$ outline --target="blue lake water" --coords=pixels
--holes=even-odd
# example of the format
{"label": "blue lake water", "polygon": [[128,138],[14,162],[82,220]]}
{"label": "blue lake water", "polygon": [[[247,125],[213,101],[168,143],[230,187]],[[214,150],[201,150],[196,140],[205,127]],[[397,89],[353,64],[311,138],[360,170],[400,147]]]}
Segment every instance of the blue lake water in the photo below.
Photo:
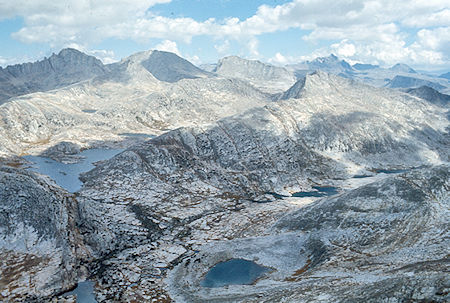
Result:
{"label": "blue lake water", "polygon": [[390,170],[380,169],[376,169],[375,172],[378,173],[393,174],[404,173],[409,171],[409,169],[398,169]]}
{"label": "blue lake water", "polygon": [[325,186],[322,187],[318,186],[313,186],[313,189],[315,189],[315,191],[303,192],[297,192],[292,194],[293,197],[318,197],[331,196],[339,193],[338,189],[337,187]]}
{"label": "blue lake water", "polygon": [[134,137],[147,139],[151,139],[156,137],[156,135],[152,135],[143,133],[121,133],[118,135],[128,137]]}
{"label": "blue lake water", "polygon": [[46,157],[34,156],[23,156],[26,160],[33,163],[29,169],[51,177],[58,185],[70,192],[76,192],[81,188],[82,183],[79,179],[80,174],[89,171],[95,167],[93,163],[111,158],[115,155],[123,151],[123,149],[91,149],[81,152],[79,155],[83,157],[80,162],[73,164],[67,164],[61,163]]}
{"label": "blue lake water", "polygon": [[79,303],[97,303],[97,302],[94,295],[94,287],[93,289],[94,283],[91,281],[85,281],[77,284],[77,287],[72,291],[68,292],[63,295],[63,297],[65,297],[69,295],[76,295],[77,297],[76,302]]}
{"label": "blue lake water", "polygon": [[355,175],[351,178],[362,179],[360,178],[365,178],[374,177],[372,175]]}
{"label": "blue lake water", "polygon": [[229,285],[248,285],[253,283],[265,273],[271,269],[259,265],[252,261],[241,259],[232,259],[227,261],[219,263],[212,267],[201,282],[201,286],[211,288],[221,287]]}

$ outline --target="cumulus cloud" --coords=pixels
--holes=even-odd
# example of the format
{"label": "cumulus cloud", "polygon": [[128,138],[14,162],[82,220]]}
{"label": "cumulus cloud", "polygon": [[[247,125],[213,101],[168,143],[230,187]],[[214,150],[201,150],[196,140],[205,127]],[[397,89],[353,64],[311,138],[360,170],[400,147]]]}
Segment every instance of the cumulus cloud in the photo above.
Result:
{"label": "cumulus cloud", "polygon": [[[177,42],[190,44],[194,36],[212,36],[216,42],[214,46],[219,54],[228,52],[231,39],[237,41],[245,48],[250,57],[261,57],[259,36],[268,33],[278,32],[290,29],[299,29],[308,33],[302,38],[305,43],[313,44],[323,41],[330,42],[328,47],[317,49],[314,53],[334,52],[345,59],[389,64],[401,61],[422,65],[439,64],[449,59],[449,48],[450,6],[447,0],[294,0],[278,6],[261,5],[253,16],[243,20],[233,17],[224,20],[208,19],[204,21],[198,21],[191,18],[169,18],[152,14],[151,7],[159,3],[167,3],[172,0],[116,0],[113,5],[109,0],[90,1],[86,0],[68,0],[64,1],[36,0],[32,1],[20,0],[13,1],[0,0],[0,19],[23,16],[25,26],[12,36],[22,42],[45,42],[54,47],[68,45],[72,43],[87,45],[109,38],[132,39],[139,41],[148,41],[155,38],[165,40],[158,46],[177,51]],[[270,60],[281,63],[283,54],[278,53]]]}
{"label": "cumulus cloud", "polygon": [[268,62],[277,65],[285,65],[292,62],[288,62],[291,61],[279,52],[277,52],[273,57],[268,60]]}
{"label": "cumulus cloud", "polygon": [[225,39],[222,43],[218,44],[215,44],[214,47],[219,54],[222,55],[226,54],[229,51],[230,47],[230,41],[227,39]]}
{"label": "cumulus cloud", "polygon": [[167,40],[165,40],[163,41],[154,47],[154,49],[162,51],[165,51],[174,53],[180,56],[181,56],[179,49],[178,51],[177,43],[173,41]]}

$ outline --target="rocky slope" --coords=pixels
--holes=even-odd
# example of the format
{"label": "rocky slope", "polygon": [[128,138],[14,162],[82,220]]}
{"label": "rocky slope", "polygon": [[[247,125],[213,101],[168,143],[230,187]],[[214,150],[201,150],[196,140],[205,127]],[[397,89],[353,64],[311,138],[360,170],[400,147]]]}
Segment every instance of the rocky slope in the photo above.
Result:
{"label": "rocky slope", "polygon": [[[46,93],[36,93],[13,99],[9,102],[0,106],[0,154],[14,154],[40,152],[62,141],[71,141],[84,147],[102,141],[122,141],[121,133],[142,133],[157,134],[169,129],[181,126],[210,122],[226,116],[241,112],[252,107],[264,105],[271,101],[270,96],[263,93],[247,83],[237,79],[226,79],[213,76],[204,78],[205,73],[201,74],[188,63],[179,57],[172,66],[167,64],[167,70],[160,70],[158,77],[174,77],[168,82],[159,80],[147,70],[159,62],[172,61],[174,56],[161,52],[154,52],[150,51],[134,55],[111,67],[111,72],[95,79]],[[201,78],[191,79],[195,74]],[[174,83],[170,82],[175,79],[181,79]],[[160,57],[167,57],[164,61]]]}
{"label": "rocky slope", "polygon": [[74,49],[63,49],[60,53],[54,54],[48,58],[34,63],[28,63],[9,66],[4,69],[0,67],[0,105],[12,97],[28,94],[39,91],[46,91],[62,87],[82,81],[90,79],[108,73],[108,67],[103,65],[101,61],[92,56],[87,55]]}
{"label": "rocky slope", "polygon": [[231,78],[238,78],[247,81],[263,91],[270,93],[278,93],[287,89],[294,84],[296,79],[293,73],[290,72],[284,68],[266,64],[256,60],[248,60],[240,58],[236,56],[230,56],[224,58],[219,61],[214,71],[219,75]]}
{"label": "rocky slope", "polygon": [[[421,170],[369,184],[335,197],[322,199],[285,216],[274,225],[267,236],[216,243],[202,247],[198,253],[190,255],[169,274],[168,284],[171,296],[179,301],[196,302],[331,302],[419,302],[423,301],[446,302],[450,299],[448,292],[449,278],[446,273],[448,266],[450,187],[449,166],[442,166],[434,168]],[[208,270],[216,263],[231,258],[243,258],[273,269],[252,285],[234,285],[216,288],[201,287],[200,282]]]}
{"label": "rocky slope", "polygon": [[402,76],[396,76],[391,80],[390,80],[386,87],[395,88],[416,88],[422,86],[427,86],[432,88],[436,90],[441,90],[445,88],[445,86],[441,85],[441,84],[425,80],[412,77]]}
{"label": "rocky slope", "polygon": [[81,236],[76,227],[78,212],[75,198],[56,186],[49,178],[15,168],[5,166],[0,163],[0,298],[1,302],[42,301],[46,299],[50,300],[54,296],[75,286],[83,272],[80,267],[80,260],[87,256]]}
{"label": "rocky slope", "polygon": [[154,50],[156,51],[152,51],[149,57],[140,64],[145,68],[154,76],[159,80],[167,82],[176,82],[182,79],[193,79],[203,77],[207,77],[209,74],[198,68],[188,61],[174,54],[169,52],[158,51]]}
{"label": "rocky slope", "polygon": [[398,63],[396,64],[390,68],[388,69],[394,72],[403,73],[409,73],[413,74],[417,73],[416,71],[409,66],[405,64]]}
{"label": "rocky slope", "polygon": [[450,80],[450,72],[448,72],[443,74],[442,74],[438,77],[448,79]]}
{"label": "rocky slope", "polygon": [[[346,180],[357,174],[368,174],[379,169],[413,168],[425,164],[436,164],[448,161],[448,137],[445,130],[448,125],[445,109],[403,93],[371,87],[332,75],[319,72],[305,78],[299,95],[291,94],[289,99],[254,109],[202,127],[180,128],[132,148],[103,163],[81,177],[85,183],[78,197],[86,240],[96,258],[101,260],[108,256],[108,261],[98,265],[104,278],[98,285],[99,298],[107,300],[124,300],[152,298],[158,293],[166,294],[161,280],[165,271],[209,241],[262,235],[266,226],[272,223],[285,212],[311,201],[284,199],[278,200],[267,193],[274,192],[289,196],[292,192],[310,190],[312,185],[332,185],[345,188]],[[264,239],[251,245],[268,254],[271,248],[263,245]],[[308,258],[292,259],[288,262],[306,263]],[[198,294],[202,299],[209,298],[205,289]],[[236,299],[236,293],[229,295],[217,299],[227,298],[231,301]],[[254,297],[255,291],[245,288],[245,293]],[[117,286],[136,284],[143,285],[132,288]],[[292,239],[288,235],[283,243],[289,243]],[[397,194],[411,189],[400,188]],[[294,270],[302,269],[305,263]],[[180,295],[175,289],[175,298]]]}
{"label": "rocky slope", "polygon": [[433,103],[434,104],[441,106],[449,106],[450,102],[450,95],[443,94],[430,87],[426,86],[420,86],[422,87],[407,89],[406,92],[410,94],[418,97]]}
{"label": "rocky slope", "polygon": [[[161,134],[156,138],[134,145],[81,176],[84,186],[72,197],[45,177],[13,167],[0,167],[0,252],[5,261],[1,264],[0,293],[3,300],[63,300],[60,295],[88,273],[94,284],[98,302],[143,302],[147,301],[228,302],[374,301],[429,300],[444,302],[448,299],[448,278],[443,274],[448,266],[449,150],[450,145],[448,108],[430,100],[435,94],[417,97],[421,90],[407,93],[386,88],[377,88],[319,71],[293,82],[291,73],[256,62],[232,58],[228,68],[240,62],[247,67],[226,76],[201,71],[183,59],[164,52],[149,51],[136,54],[108,67],[109,71],[90,80],[57,90],[18,97],[0,106],[0,154],[39,153],[68,162],[76,161],[81,147],[124,144],[124,134]],[[252,285],[237,285],[213,289],[200,286],[202,278],[212,265],[231,258],[245,258],[272,269]],[[320,186],[331,187],[337,195],[329,198],[303,197],[295,194],[317,191]],[[273,93],[289,80],[293,85],[276,94],[267,94],[254,87],[265,85]],[[408,171],[405,175],[389,176],[401,171]],[[8,158],[9,166],[18,166]]]}
{"label": "rocky slope", "polygon": [[344,60],[341,60],[332,53],[329,57],[319,57],[311,61],[306,61],[302,63],[290,65],[288,67],[289,69],[294,71],[298,76],[302,76],[307,73],[319,70],[325,72],[331,73],[336,75],[345,76],[351,75],[355,71],[353,67],[348,63]]}
{"label": "rocky slope", "polygon": [[442,77],[436,77],[425,74],[419,73],[407,65],[399,63],[389,68],[383,68],[377,65],[358,63],[352,66],[344,60],[341,60],[333,54],[327,57],[320,57],[313,60],[286,66],[287,69],[295,73],[298,78],[302,77],[307,74],[318,70],[323,71],[344,77],[364,82],[377,87],[408,88],[413,88],[424,85],[428,85],[444,93],[450,92],[450,83]]}

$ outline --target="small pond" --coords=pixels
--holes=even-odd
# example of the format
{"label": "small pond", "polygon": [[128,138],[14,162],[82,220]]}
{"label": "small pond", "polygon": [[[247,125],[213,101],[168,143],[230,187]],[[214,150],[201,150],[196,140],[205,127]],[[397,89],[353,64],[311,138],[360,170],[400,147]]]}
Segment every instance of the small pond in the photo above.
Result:
{"label": "small pond", "polygon": [[82,112],[89,113],[96,113],[97,111],[98,110],[88,109],[83,109]]}
{"label": "small pond", "polygon": [[359,179],[373,177],[372,175],[355,175],[351,178]]}
{"label": "small pond", "polygon": [[120,136],[131,137],[147,139],[151,139],[156,137],[156,135],[152,135],[143,133],[121,133],[119,134]]}
{"label": "small pond", "polygon": [[318,197],[331,196],[339,193],[339,191],[337,187],[325,186],[322,187],[318,186],[313,186],[314,191],[304,192],[297,192],[292,194],[293,197]]}
{"label": "small pond", "polygon": [[51,177],[58,185],[70,192],[76,192],[81,188],[82,183],[79,179],[80,174],[89,171],[95,167],[93,163],[111,158],[117,154],[123,151],[123,149],[90,149],[84,151],[79,154],[82,158],[79,163],[69,164],[61,163],[46,157],[34,156],[23,156],[26,160],[33,163],[29,169]]}
{"label": "small pond", "polygon": [[77,286],[75,289],[64,294],[63,297],[66,297],[70,295],[75,295],[77,296],[76,301],[78,303],[97,303],[94,293],[94,282],[90,281],[85,281],[77,284]]}
{"label": "small pond", "polygon": [[252,261],[241,259],[232,259],[227,261],[219,263],[212,267],[201,282],[201,286],[210,288],[214,288],[232,285],[249,285],[253,283],[271,269],[261,266]]}
{"label": "small pond", "polygon": [[373,170],[377,173],[393,174],[404,173],[409,171],[409,169],[395,169],[391,170],[381,169],[375,169],[377,170]]}

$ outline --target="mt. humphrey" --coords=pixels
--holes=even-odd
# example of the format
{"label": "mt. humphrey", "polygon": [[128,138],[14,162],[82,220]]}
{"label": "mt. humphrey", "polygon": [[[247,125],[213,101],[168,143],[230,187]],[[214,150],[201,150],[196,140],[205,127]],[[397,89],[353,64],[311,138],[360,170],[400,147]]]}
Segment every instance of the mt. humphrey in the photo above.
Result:
{"label": "mt. humphrey", "polygon": [[[425,76],[400,64],[388,69],[370,65],[351,65],[333,56],[283,68],[232,56],[221,59],[215,68],[206,72],[174,54],[160,51],[140,52],[113,64],[105,65],[93,58],[69,49],[42,61],[0,70],[4,104],[0,105],[0,193],[0,301],[65,302],[67,292],[86,279],[94,282],[94,293],[98,302],[392,302],[449,302],[448,256],[450,127],[447,79]],[[76,160],[80,149],[119,146],[125,150],[110,159],[96,163],[96,168],[79,176],[84,186],[71,195],[47,176],[26,170],[21,154],[41,154],[62,161],[67,153]],[[221,287],[208,287],[202,282],[213,266],[231,259],[244,259],[264,267],[268,270],[251,284],[235,283]],[[408,88],[404,91],[383,87],[397,76],[431,81],[445,87],[439,92],[430,87]],[[322,191],[333,196],[317,198]]]}

